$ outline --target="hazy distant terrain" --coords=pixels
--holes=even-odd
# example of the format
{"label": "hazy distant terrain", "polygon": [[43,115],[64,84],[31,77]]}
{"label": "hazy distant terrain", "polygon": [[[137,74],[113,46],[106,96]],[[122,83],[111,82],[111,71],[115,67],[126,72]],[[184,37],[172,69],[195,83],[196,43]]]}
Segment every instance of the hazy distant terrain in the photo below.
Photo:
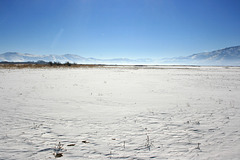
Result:
{"label": "hazy distant terrain", "polygon": [[75,159],[97,159],[140,159],[144,160],[149,159],[216,159],[220,160],[233,159],[239,159],[240,155],[240,80],[240,67],[201,67],[179,66],[153,66],[155,67],[121,66],[113,67],[106,66],[101,68],[66,68],[34,69],[30,68],[20,69],[0,69],[0,132],[0,159],[8,160],[19,159],[33,160],[54,159],[58,156],[60,160]]}
{"label": "hazy distant terrain", "polygon": [[4,53],[0,55],[0,61],[17,62],[26,62],[31,61],[36,62],[40,60],[42,61],[51,62],[49,61],[56,62],[66,63],[65,62],[84,64],[147,64],[147,65],[151,64],[155,65],[168,64],[195,65],[228,65],[239,66],[240,64],[240,46],[236,46],[234,47],[230,47],[210,52],[199,53],[184,57],[167,58],[161,59],[149,59],[151,58],[143,59],[131,59],[125,58],[105,59],[87,58],[79,56],[79,55],[68,54],[64,55],[41,55],[27,54],[14,52],[10,52]]}

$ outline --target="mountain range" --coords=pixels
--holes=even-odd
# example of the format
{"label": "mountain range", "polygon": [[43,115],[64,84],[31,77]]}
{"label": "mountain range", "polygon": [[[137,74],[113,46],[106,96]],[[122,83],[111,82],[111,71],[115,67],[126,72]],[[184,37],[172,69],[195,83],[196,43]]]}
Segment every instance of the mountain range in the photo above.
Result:
{"label": "mountain range", "polygon": [[189,56],[184,57],[180,57],[170,58],[164,59],[163,63],[166,62],[166,63],[175,64],[182,64],[209,65],[240,65],[240,46],[232,46],[234,47],[230,47],[213,51],[209,52],[205,52],[196,54],[193,54]]}
{"label": "mountain range", "polygon": [[63,63],[66,62],[84,64],[152,64],[156,65],[167,64],[194,65],[235,65],[239,66],[240,64],[240,46],[233,46],[235,47],[230,47],[209,52],[198,53],[183,57],[178,57],[159,59],[130,59],[126,58],[106,59],[87,58],[72,54],[58,55],[37,55],[25,53],[12,52],[8,52],[1,54],[0,55],[0,61],[15,62],[35,62],[39,61],[52,62],[59,62]]}

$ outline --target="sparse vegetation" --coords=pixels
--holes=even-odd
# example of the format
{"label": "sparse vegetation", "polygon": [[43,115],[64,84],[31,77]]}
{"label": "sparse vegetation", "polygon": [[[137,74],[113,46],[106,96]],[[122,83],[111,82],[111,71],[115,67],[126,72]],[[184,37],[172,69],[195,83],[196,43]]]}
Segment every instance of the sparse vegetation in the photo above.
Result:
{"label": "sparse vegetation", "polygon": [[29,68],[60,68],[58,67],[65,68],[70,68],[68,67],[75,68],[94,68],[103,67],[107,65],[97,64],[79,64],[67,62],[66,63],[54,62],[49,62],[39,61],[37,62],[0,62],[0,68],[5,68],[9,69],[12,68],[16,69]]}

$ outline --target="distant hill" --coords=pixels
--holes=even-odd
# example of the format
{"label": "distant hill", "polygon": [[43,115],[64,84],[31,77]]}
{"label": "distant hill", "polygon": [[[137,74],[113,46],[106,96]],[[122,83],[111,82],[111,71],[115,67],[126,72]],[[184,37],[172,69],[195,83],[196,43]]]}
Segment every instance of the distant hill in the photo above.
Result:
{"label": "distant hill", "polygon": [[135,59],[137,60],[125,58],[106,59],[86,58],[73,54],[57,55],[37,55],[25,53],[11,52],[5,52],[7,53],[0,54],[0,63],[1,61],[14,62],[35,62],[39,61],[52,62],[59,62],[64,63],[66,62],[84,64],[145,64],[150,62],[151,64],[152,60],[150,59]]}
{"label": "distant hill", "polygon": [[73,62],[78,62],[83,61],[83,62],[87,60],[87,59],[77,55],[68,54],[64,55],[37,55],[25,53],[11,52],[5,52],[7,53],[0,54],[0,61],[17,62],[36,62],[41,60],[42,61],[51,62],[49,61],[56,62],[68,62],[66,61]]}
{"label": "distant hill", "polygon": [[109,59],[105,59],[87,58],[72,54],[58,55],[37,55],[25,53],[12,52],[8,52],[1,54],[0,55],[0,62],[2,61],[13,62],[35,62],[39,61],[52,62],[59,62],[64,63],[66,62],[84,64],[160,64],[171,64],[194,65],[236,65],[240,66],[240,46],[233,46],[235,47],[230,47],[210,52],[199,53],[184,57],[180,57],[160,59],[133,59],[123,58]]}
{"label": "distant hill", "polygon": [[183,57],[179,57],[164,59],[163,61],[164,63],[181,64],[187,64],[206,65],[240,65],[240,46],[233,46],[235,47],[230,47],[213,51],[209,52],[205,52],[196,54],[193,54],[189,56]]}

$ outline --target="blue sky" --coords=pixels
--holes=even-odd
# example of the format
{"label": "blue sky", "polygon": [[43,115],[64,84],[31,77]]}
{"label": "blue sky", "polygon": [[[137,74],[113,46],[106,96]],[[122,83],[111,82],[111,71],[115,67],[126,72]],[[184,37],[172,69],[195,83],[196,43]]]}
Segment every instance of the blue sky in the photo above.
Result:
{"label": "blue sky", "polygon": [[11,51],[23,53],[42,54],[77,54],[84,57],[107,58],[125,57],[128,58],[157,58],[181,56],[233,46],[240,45],[240,0],[0,0],[0,53]]}

